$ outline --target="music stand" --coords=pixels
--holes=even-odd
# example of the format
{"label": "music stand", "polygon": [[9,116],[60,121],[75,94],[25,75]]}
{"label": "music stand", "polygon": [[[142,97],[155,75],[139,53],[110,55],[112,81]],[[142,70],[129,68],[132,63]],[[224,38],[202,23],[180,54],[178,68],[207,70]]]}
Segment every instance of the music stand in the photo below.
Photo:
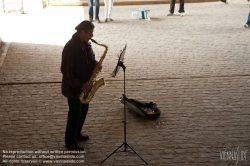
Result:
{"label": "music stand", "polygon": [[[124,100],[124,121],[123,119],[124,127],[124,142],[116,149],[101,162],[101,164],[104,162],[118,150],[124,145],[125,146],[124,148],[124,152],[126,152],[127,148],[127,146],[142,160],[148,165],[148,164],[134,149],[127,143],[126,138],[126,100]],[[124,48],[119,52],[117,65],[116,66],[114,70],[111,75],[113,77],[115,77],[118,72],[120,68],[121,67],[122,67],[124,74],[124,92],[123,96],[124,98],[126,97],[125,92],[125,73],[126,67],[123,62],[125,53],[127,47],[127,43]]]}

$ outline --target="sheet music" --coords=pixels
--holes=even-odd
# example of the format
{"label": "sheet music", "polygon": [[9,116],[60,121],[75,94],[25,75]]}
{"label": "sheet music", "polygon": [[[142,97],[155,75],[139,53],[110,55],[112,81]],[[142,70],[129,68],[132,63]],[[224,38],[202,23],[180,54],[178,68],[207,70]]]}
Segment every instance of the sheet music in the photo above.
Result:
{"label": "sheet music", "polygon": [[117,56],[118,61],[116,66],[112,73],[111,74],[112,77],[115,77],[118,72],[120,68],[119,63],[120,61],[123,62],[125,53],[127,47],[127,43],[122,50],[120,50]]}

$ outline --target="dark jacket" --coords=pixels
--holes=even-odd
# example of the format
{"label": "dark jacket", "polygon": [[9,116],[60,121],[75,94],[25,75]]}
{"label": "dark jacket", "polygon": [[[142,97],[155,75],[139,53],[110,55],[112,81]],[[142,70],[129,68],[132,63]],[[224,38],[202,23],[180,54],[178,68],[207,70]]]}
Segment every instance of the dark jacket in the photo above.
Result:
{"label": "dark jacket", "polygon": [[82,87],[90,78],[95,65],[96,65],[95,56],[90,44],[89,43],[92,56],[93,62],[91,66],[88,62],[87,52],[84,47],[80,46],[77,40],[73,35],[72,38],[68,41],[64,47],[62,54],[61,68],[62,76],[63,74],[62,79],[61,90],[63,95],[69,99],[76,100],[77,100],[82,90],[81,89]]}

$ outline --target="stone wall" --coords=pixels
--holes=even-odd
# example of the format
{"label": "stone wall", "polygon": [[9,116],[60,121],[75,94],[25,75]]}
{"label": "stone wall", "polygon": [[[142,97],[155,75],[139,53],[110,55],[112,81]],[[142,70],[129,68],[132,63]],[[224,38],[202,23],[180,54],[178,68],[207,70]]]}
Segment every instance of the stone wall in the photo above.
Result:
{"label": "stone wall", "polygon": [[48,0],[1,0],[0,5],[0,12],[10,13],[13,12],[30,13],[38,12],[42,9],[46,7],[48,3]]}

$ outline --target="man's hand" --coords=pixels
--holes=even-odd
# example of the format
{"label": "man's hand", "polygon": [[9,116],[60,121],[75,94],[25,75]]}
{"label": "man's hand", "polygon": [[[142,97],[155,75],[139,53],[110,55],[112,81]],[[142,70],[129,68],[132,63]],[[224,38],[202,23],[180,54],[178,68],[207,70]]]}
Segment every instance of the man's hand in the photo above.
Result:
{"label": "man's hand", "polygon": [[102,66],[100,66],[98,70],[100,73],[102,69]]}
{"label": "man's hand", "polygon": [[[102,65],[98,68],[98,72],[101,72],[102,68]],[[99,65],[99,61],[98,63],[97,60],[95,66]]]}
{"label": "man's hand", "polygon": [[86,93],[90,91],[91,90],[91,86],[89,86],[86,82],[84,85],[83,83],[82,90],[85,94]]}

